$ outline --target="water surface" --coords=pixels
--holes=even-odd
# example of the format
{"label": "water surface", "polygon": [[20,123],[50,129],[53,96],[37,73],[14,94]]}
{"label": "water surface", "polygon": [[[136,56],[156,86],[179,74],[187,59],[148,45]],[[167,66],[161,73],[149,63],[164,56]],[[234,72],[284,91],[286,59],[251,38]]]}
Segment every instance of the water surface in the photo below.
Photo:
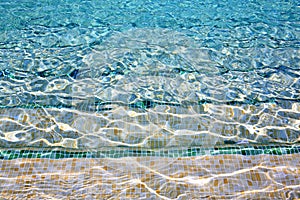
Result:
{"label": "water surface", "polygon": [[[2,168],[0,190],[1,198],[57,199],[78,197],[88,199],[133,199],[196,199],[245,198],[294,199],[299,198],[299,186],[300,84],[300,23],[300,5],[298,1],[256,1],[252,0],[208,1],[85,1],[24,0],[20,1],[0,1],[0,86],[0,164]],[[55,177],[60,173],[65,173],[65,177]],[[100,176],[92,175],[95,169]],[[53,164],[47,168],[48,161]],[[46,190],[51,184],[53,189]],[[67,164],[72,159],[72,166]],[[195,160],[203,161],[200,165]],[[18,185],[12,190],[11,185]]]}

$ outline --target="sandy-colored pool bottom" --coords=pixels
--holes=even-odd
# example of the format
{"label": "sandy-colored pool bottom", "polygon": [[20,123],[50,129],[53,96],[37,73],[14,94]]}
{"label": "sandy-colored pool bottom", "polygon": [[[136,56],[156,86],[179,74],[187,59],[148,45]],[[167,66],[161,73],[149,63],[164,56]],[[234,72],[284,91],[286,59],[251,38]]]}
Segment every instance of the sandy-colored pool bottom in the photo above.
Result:
{"label": "sandy-colored pool bottom", "polygon": [[0,194],[1,199],[296,199],[300,197],[300,154],[290,155],[256,155],[252,156],[232,155],[201,156],[181,158],[143,157],[109,158],[90,158],[46,159],[24,158],[0,161],[0,177],[1,181]]}

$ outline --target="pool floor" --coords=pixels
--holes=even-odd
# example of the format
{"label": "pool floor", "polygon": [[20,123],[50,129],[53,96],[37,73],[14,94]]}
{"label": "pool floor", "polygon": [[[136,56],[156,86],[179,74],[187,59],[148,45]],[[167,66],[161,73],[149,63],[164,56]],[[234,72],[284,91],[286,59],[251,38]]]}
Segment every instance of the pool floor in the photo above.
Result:
{"label": "pool floor", "polygon": [[289,155],[255,155],[251,156],[235,155],[200,156],[180,158],[146,157],[106,158],[83,158],[49,159],[24,158],[9,160],[0,160],[0,170],[1,184],[0,191],[1,199],[38,199],[271,199],[299,199],[300,183],[300,157],[298,153]]}

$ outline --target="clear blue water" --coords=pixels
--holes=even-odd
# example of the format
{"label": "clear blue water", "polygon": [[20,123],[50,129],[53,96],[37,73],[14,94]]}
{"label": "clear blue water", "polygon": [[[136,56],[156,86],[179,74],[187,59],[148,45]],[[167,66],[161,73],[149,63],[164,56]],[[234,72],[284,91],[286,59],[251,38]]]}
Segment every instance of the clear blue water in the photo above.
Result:
{"label": "clear blue water", "polygon": [[[64,138],[79,139],[80,135],[93,134],[100,131],[100,135],[113,142],[121,142],[121,146],[139,145],[149,133],[150,127],[143,127],[147,135],[123,138],[108,136],[102,128],[119,128],[123,130],[124,125],[114,123],[119,107],[148,115],[147,119],[134,122],[138,125],[171,126],[171,133],[177,130],[202,131],[223,135],[220,144],[231,143],[257,142],[261,144],[276,143],[297,144],[299,135],[300,63],[300,6],[299,1],[207,1],[33,1],[0,1],[1,18],[0,23],[0,105],[4,113],[3,117],[8,116],[19,123],[25,111],[32,121],[17,133],[10,135],[10,131],[19,130],[18,123],[4,124],[2,128],[2,145],[6,146],[39,144],[42,137],[52,144],[60,143]],[[44,128],[52,126],[33,116],[31,108],[62,108],[61,112],[48,111],[40,116],[54,116],[62,123],[83,133],[65,134],[65,126],[57,124],[56,137],[40,129],[31,128],[31,123]],[[183,121],[178,125],[175,118],[169,120],[150,117],[152,112],[159,112],[161,106],[172,107],[174,113],[184,114],[199,113],[194,121]],[[91,128],[73,114],[76,110],[85,113],[111,114],[109,120],[95,119],[94,123],[99,124],[100,128]],[[91,144],[83,139],[79,146],[99,147],[102,143]],[[212,146],[218,143],[208,134],[203,140]],[[221,113],[228,113],[226,105],[232,109],[233,117],[224,117]],[[192,146],[203,145],[203,141],[192,140],[187,142]],[[140,131],[135,127],[126,129],[126,135]],[[160,143],[158,138],[153,140],[159,144],[154,147],[164,147],[166,143]],[[125,124],[130,123],[127,118],[123,118]],[[169,135],[161,140],[170,140]],[[230,133],[225,133],[226,125]],[[254,135],[247,137],[248,132]],[[213,125],[207,124],[206,119]],[[190,112],[190,106],[194,111]]]}
{"label": "clear blue water", "polygon": [[126,1],[96,0],[87,1],[73,0],[0,0],[0,189],[0,199],[211,199],[295,199],[300,197],[299,165],[300,117],[300,0],[182,0],[130,0]]}
{"label": "clear blue water", "polygon": [[223,47],[250,48],[256,47],[285,48],[299,48],[299,1],[256,1],[250,0],[243,1],[237,0],[221,1],[109,1],[27,1],[1,1],[1,48],[46,48],[78,46],[86,47],[102,41],[111,31],[123,31],[133,28],[157,27],[162,28],[167,28],[178,31],[182,31],[191,36],[196,37],[203,46],[219,49]]}

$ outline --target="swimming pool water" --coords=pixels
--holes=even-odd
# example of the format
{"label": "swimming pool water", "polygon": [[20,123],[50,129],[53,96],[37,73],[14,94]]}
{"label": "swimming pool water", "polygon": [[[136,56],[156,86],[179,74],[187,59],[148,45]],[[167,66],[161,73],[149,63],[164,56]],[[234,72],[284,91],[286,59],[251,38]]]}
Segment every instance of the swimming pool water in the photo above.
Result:
{"label": "swimming pool water", "polygon": [[40,0],[0,1],[0,97],[0,197],[4,199],[222,199],[300,199],[299,157],[300,121],[300,2],[291,0],[269,1],[241,0],[169,1],[144,0],[130,1],[68,1]]}

